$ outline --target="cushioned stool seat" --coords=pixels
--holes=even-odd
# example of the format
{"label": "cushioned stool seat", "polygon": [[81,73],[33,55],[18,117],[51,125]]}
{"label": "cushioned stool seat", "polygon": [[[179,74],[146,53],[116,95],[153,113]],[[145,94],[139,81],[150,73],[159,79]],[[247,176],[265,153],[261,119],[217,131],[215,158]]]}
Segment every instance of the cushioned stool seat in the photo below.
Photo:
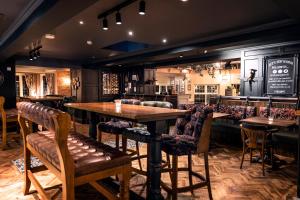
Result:
{"label": "cushioned stool seat", "polygon": [[197,148],[196,144],[195,146],[195,142],[196,142],[194,137],[186,135],[171,135],[163,134],[162,137],[162,150],[168,154],[173,155],[181,156],[182,155],[194,154],[196,152]]}
{"label": "cushioned stool seat", "polygon": [[130,139],[140,142],[146,143],[150,143],[151,139],[151,137],[150,132],[147,131],[147,127],[134,127],[132,128],[127,128],[123,131],[123,135]]}
{"label": "cushioned stool seat", "polygon": [[[73,133],[68,136],[68,148],[72,157],[74,161],[75,167],[75,176],[80,176],[103,170],[108,169],[130,163],[130,157],[121,152],[116,149],[104,144],[95,141],[83,135],[75,133]],[[59,160],[54,142],[54,134],[48,131],[41,132],[33,133],[27,136],[27,140],[30,145],[46,159],[54,165],[58,169],[60,169],[60,165]]]}
{"label": "cushioned stool seat", "polygon": [[132,122],[125,121],[114,119],[111,120],[107,122],[102,122],[98,124],[98,127],[101,131],[114,134],[122,134],[122,133],[125,128],[129,128],[132,127]]}

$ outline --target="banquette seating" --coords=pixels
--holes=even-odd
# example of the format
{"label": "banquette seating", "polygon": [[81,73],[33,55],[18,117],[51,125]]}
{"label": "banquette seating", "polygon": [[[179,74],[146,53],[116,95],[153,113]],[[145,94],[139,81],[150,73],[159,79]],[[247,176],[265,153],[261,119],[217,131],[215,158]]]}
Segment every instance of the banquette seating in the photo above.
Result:
{"label": "banquette seating", "polygon": [[[27,102],[19,102],[17,106],[19,114],[19,122],[24,142],[24,191],[25,195],[30,193],[29,189],[32,182],[42,199],[51,199],[42,187],[35,177],[34,173],[48,169],[61,181],[62,189],[62,200],[71,200],[75,199],[75,193],[74,188],[76,186],[88,183],[109,199],[129,199],[129,181],[131,170],[131,164],[130,157],[118,150],[107,145],[95,141],[83,135],[70,131],[70,115],[64,112],[38,104]],[[118,175],[120,182],[120,193],[118,197],[96,181],[109,177]],[[31,155],[35,156],[45,165],[42,167],[32,168],[30,164],[30,160]],[[31,123],[35,123],[47,130],[32,133]]]}

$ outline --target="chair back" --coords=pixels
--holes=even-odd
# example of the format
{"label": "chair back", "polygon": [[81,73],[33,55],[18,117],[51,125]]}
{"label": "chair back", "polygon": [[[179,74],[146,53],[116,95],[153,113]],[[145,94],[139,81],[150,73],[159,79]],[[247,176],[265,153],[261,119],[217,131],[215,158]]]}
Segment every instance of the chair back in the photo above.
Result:
{"label": "chair back", "polygon": [[211,131],[211,127],[213,118],[213,113],[212,108],[205,108],[203,111],[202,115],[199,117],[198,122],[200,125],[201,123],[201,132],[200,136],[198,140],[197,148],[197,152],[198,154],[206,152],[208,152],[209,148]]}
{"label": "chair back", "polygon": [[2,96],[0,96],[0,118],[2,118],[2,121],[6,118],[6,114],[4,108],[5,98]]}
{"label": "chair back", "polygon": [[[74,163],[70,155],[67,145],[67,140],[71,124],[70,115],[66,113],[56,109],[44,106],[42,104],[27,102],[19,102],[17,104],[19,123],[23,134],[24,144],[26,144],[26,136],[32,132],[31,127],[28,127],[26,121],[28,121],[30,125],[32,122],[36,124],[40,125],[45,128],[50,132],[54,134],[54,138],[53,141],[56,147],[57,153],[60,163],[60,168],[61,170],[65,169],[64,165],[68,163]],[[67,170],[72,170],[71,168]]]}
{"label": "chair back", "polygon": [[173,108],[173,104],[169,102],[163,101],[145,101],[141,102],[141,105],[146,106],[158,107],[165,108]]}
{"label": "chair back", "polygon": [[243,143],[246,144],[250,148],[257,148],[257,143],[259,139],[263,139],[265,136],[266,127],[264,126],[259,125],[255,125],[245,124],[245,123],[241,125],[241,135]]}

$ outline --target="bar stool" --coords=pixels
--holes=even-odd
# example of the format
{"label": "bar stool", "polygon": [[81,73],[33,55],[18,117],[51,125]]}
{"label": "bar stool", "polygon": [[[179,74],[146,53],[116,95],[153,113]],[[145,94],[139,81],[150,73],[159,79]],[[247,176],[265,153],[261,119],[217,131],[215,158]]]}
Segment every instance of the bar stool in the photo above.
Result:
{"label": "bar stool", "polygon": [[260,125],[255,125],[249,124],[243,123],[245,124],[241,124],[241,134],[243,145],[242,159],[241,160],[240,169],[242,169],[244,160],[244,157],[247,152],[250,151],[250,163],[252,163],[253,151],[258,150],[259,150],[261,156],[262,164],[262,171],[264,177],[265,175],[265,153],[266,148],[270,148],[270,154],[271,164],[273,164],[273,154],[272,141],[273,140],[269,139],[269,135],[273,132],[278,130],[274,129],[268,129],[268,127]]}
{"label": "bar stool", "polygon": [[[133,127],[133,123],[128,121],[120,120],[114,118],[107,122],[101,122],[97,124],[97,141],[100,142],[102,141],[102,132],[104,132],[115,135],[115,145],[117,149],[120,149],[119,140],[120,136],[122,133],[124,129],[128,128]],[[121,103],[124,104],[140,105],[140,101],[136,99],[121,99]],[[122,148],[124,152],[127,151],[127,138],[126,137],[122,137]],[[128,150],[132,155],[136,154],[136,151],[134,151],[130,149],[131,150]],[[136,145],[138,145],[137,142]]]}
{"label": "bar stool", "polygon": [[[15,123],[17,127],[17,133],[18,131],[18,114],[16,109],[4,109],[5,98],[2,96],[0,96],[0,119],[2,123],[2,149],[5,149],[7,146],[7,141],[8,137],[7,132],[7,124],[10,123]],[[11,134],[9,135],[10,139],[11,137],[20,138],[20,135],[18,134]]]}
{"label": "bar stool", "polygon": [[[209,198],[212,199],[212,195],[211,188],[209,172],[208,155],[209,143],[210,141],[211,127],[213,112],[212,108],[207,106],[207,107],[202,108],[196,105],[191,109],[192,115],[187,116],[184,118],[179,118],[176,123],[176,128],[180,134],[170,135],[162,135],[162,149],[167,155],[168,162],[170,159],[170,155],[172,155],[172,165],[169,163],[167,168],[162,169],[162,173],[168,172],[170,174],[171,184],[170,188],[165,182],[161,181],[162,188],[168,192],[168,196],[171,194],[172,200],[176,200],[178,193],[186,192],[190,191],[193,195],[193,190],[199,188],[207,186],[208,190]],[[203,153],[204,154],[205,168],[205,177],[202,175],[192,170],[192,154],[197,154],[199,155]],[[189,178],[189,186],[182,187],[178,188],[178,171],[183,171],[188,172]],[[188,168],[178,168],[178,157],[188,155]],[[199,183],[193,184],[192,177],[200,179],[202,181]]]}

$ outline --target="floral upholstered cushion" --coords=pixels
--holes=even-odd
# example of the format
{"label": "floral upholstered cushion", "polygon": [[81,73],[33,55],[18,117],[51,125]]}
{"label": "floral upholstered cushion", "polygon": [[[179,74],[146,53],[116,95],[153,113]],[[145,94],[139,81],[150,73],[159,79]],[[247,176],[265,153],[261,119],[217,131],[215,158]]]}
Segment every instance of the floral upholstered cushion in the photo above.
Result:
{"label": "floral upholstered cushion", "polygon": [[267,118],[268,116],[268,112],[267,107],[260,107],[259,110],[259,115],[260,117],[264,117]]}
{"label": "floral upholstered cushion", "polygon": [[107,122],[103,122],[98,124],[98,126],[99,130],[103,131],[107,133],[120,134],[122,134],[122,132],[125,128],[129,128],[132,127],[132,122],[131,122],[120,120],[113,119]]}
{"label": "floral upholstered cushion", "polygon": [[271,116],[272,116],[276,119],[293,120],[297,119],[296,118],[296,116],[295,109],[289,108],[271,108],[270,112]]}
{"label": "floral upholstered cushion", "polygon": [[244,118],[245,118],[246,107],[245,106],[231,105],[227,105],[221,104],[220,106],[219,104],[219,109],[218,111],[222,113],[226,113],[231,115],[227,117],[227,119],[240,120]]}
{"label": "floral upholstered cushion", "polygon": [[137,99],[121,99],[121,103],[123,104],[127,104],[140,105],[141,101]]}
{"label": "floral upholstered cushion", "polygon": [[189,153],[193,153],[197,148],[197,144],[200,138],[203,125],[209,113],[212,113],[213,111],[212,107],[208,106],[203,107],[198,105],[196,105],[190,109],[191,111],[190,115],[187,115],[183,118],[178,118],[176,122],[175,131],[175,135],[163,135],[162,142],[162,150],[169,154],[176,155],[185,155]]}
{"label": "floral upholstered cushion", "polygon": [[254,106],[247,106],[246,109],[246,118],[252,117],[256,116],[256,107]]}
{"label": "floral upholstered cushion", "polygon": [[148,143],[151,141],[151,135],[149,131],[148,132],[147,127],[134,127],[132,128],[127,128],[123,131],[123,135],[127,137],[129,139],[141,142]]}

